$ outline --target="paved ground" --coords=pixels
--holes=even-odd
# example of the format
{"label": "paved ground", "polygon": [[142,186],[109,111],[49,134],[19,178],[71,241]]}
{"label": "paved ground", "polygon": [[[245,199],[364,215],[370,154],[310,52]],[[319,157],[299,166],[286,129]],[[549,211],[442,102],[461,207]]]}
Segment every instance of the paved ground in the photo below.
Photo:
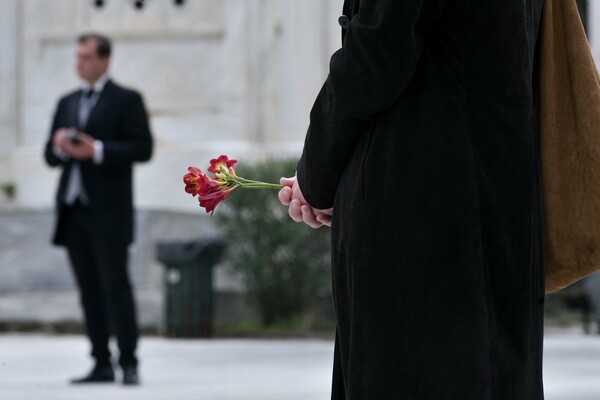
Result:
{"label": "paved ground", "polygon": [[544,377],[546,400],[600,400],[600,336],[583,336],[578,333],[571,333],[565,334],[547,333],[545,343],[544,370]]}
{"label": "paved ground", "polygon": [[[144,362],[141,369],[143,385],[136,388],[126,388],[115,384],[74,387],[67,384],[67,379],[84,371],[90,366],[84,355],[88,347],[82,336],[2,335],[0,339],[0,400],[122,400],[126,399],[159,400],[328,400],[331,370],[332,343],[327,341],[282,341],[231,340],[191,341],[144,338],[140,351]],[[545,370],[546,400],[600,400],[600,337],[585,337],[575,332],[550,333],[546,337]]]}

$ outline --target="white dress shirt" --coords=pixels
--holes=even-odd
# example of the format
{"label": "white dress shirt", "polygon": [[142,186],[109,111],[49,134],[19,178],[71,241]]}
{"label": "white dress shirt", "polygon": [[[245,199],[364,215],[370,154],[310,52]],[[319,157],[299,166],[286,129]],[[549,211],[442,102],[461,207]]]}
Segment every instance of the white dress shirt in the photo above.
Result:
{"label": "white dress shirt", "polygon": [[[82,93],[79,101],[78,112],[79,126],[85,126],[89,117],[109,79],[108,75],[104,74],[98,81],[91,85],[87,82],[83,82],[81,87]],[[82,203],[87,204],[89,203],[82,180],[79,162],[74,161],[72,165],[65,194],[64,203],[71,206],[79,198]],[[97,165],[103,164],[104,152],[103,143],[96,139],[93,144],[94,150],[92,161]],[[53,151],[56,156],[64,160],[68,160],[69,156],[62,152],[58,147],[54,147]],[[92,94],[88,97],[84,95],[92,89]]]}

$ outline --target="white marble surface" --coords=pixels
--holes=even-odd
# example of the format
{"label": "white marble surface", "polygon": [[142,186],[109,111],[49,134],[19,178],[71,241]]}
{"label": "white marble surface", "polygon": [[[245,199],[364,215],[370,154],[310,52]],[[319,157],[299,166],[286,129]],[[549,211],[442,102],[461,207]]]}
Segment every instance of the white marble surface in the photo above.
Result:
{"label": "white marble surface", "polygon": [[0,183],[7,179],[9,175],[8,168],[8,158],[10,150],[16,145],[17,135],[17,117],[15,107],[17,100],[17,80],[16,78],[18,70],[17,47],[17,21],[14,17],[17,10],[17,0],[5,0],[0,2],[0,86],[3,88],[0,91]]}
{"label": "white marble surface", "polygon": [[[148,0],[143,10],[135,10],[131,1],[107,1],[105,7],[98,11],[89,0],[3,0],[0,5],[3,24],[0,28],[0,49],[2,53],[0,86],[9,89],[0,94],[0,104],[3,110],[0,116],[0,182],[13,181],[18,185],[15,203],[20,207],[35,209],[50,207],[58,174],[43,164],[41,149],[49,134],[50,121],[58,97],[78,86],[74,70],[74,41],[78,33],[90,30],[104,32],[113,38],[114,49],[111,72],[116,81],[142,91],[151,116],[151,122],[156,140],[156,153],[152,162],[139,168],[136,181],[137,204],[141,207],[192,211],[195,205],[182,195],[181,177],[189,165],[202,164],[224,152],[242,160],[253,160],[282,152],[299,156],[307,126],[310,107],[326,75],[330,55],[340,44],[340,28],[337,22],[343,0],[324,2],[320,0],[188,0],[183,7],[176,7],[168,0]],[[21,182],[36,170],[35,186]]]}
{"label": "white marble surface", "polygon": [[[331,341],[305,340],[268,341],[244,340],[168,340],[160,338],[143,338],[140,346],[142,386],[134,388],[125,388],[118,384],[104,384],[85,387],[73,387],[67,384],[67,379],[85,372],[90,365],[86,357],[88,347],[83,337],[76,336],[4,335],[0,337],[0,397],[4,400],[80,400],[123,400],[127,399],[162,400],[329,400],[333,346]],[[597,400],[600,396],[600,337],[584,337],[574,332],[548,333],[545,343],[545,374],[546,400]]]}

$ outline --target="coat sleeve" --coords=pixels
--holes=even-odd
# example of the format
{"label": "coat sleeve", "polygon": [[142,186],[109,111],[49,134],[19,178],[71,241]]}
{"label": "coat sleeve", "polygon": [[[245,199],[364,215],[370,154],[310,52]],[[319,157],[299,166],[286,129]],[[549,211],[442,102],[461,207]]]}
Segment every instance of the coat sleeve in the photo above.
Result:
{"label": "coat sleeve", "polygon": [[310,123],[303,150],[297,169],[298,182],[305,198],[310,205],[321,210],[332,207],[339,180],[363,132],[375,115],[391,106],[401,95],[412,77],[426,36],[439,17],[445,0],[362,0],[357,14],[353,16],[340,49],[331,58],[329,75],[316,100],[310,114]]}
{"label": "coat sleeve", "polygon": [[44,157],[46,162],[49,166],[54,167],[68,163],[69,161],[61,158],[56,155],[53,150],[53,139],[54,133],[57,129],[61,128],[60,123],[60,116],[63,110],[64,104],[64,98],[59,103],[54,115],[48,139],[45,146],[44,151]]}
{"label": "coat sleeve", "polygon": [[102,167],[112,168],[129,165],[135,162],[141,162],[149,160],[152,154],[153,142],[149,127],[148,116],[141,96],[135,92],[131,92],[125,106],[118,139],[109,139],[103,141],[103,150],[104,150]]}

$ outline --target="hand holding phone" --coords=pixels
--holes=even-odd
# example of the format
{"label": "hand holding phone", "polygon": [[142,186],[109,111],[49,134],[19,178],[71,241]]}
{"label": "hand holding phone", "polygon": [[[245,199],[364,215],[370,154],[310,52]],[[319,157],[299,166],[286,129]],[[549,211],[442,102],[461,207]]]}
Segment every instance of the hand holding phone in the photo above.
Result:
{"label": "hand holding phone", "polygon": [[68,141],[72,144],[77,145],[81,142],[79,138],[78,137],[78,132],[75,128],[71,128],[68,130],[67,137]]}

